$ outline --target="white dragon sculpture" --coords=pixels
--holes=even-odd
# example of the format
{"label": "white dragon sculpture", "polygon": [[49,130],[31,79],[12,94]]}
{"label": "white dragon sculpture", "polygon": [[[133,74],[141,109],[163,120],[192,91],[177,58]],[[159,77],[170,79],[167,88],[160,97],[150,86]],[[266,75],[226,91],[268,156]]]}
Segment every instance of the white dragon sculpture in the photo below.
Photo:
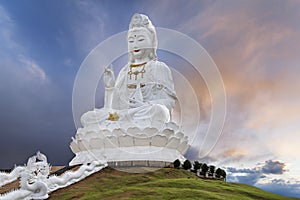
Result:
{"label": "white dragon sculpture", "polygon": [[[33,156],[28,159],[27,166],[23,167],[17,167],[9,174],[7,173],[5,177],[10,177],[5,179],[1,179],[1,185],[5,185],[10,181],[15,180],[19,177],[21,177],[20,182],[20,188],[6,193],[0,196],[0,200],[18,200],[41,199],[46,199],[50,196],[48,194],[60,188],[62,188],[77,182],[94,173],[101,170],[107,166],[107,162],[94,161],[91,163],[82,165],[78,170],[74,171],[66,171],[63,175],[59,176],[53,175],[49,177],[51,166],[47,163],[47,159],[45,155],[39,152],[38,151],[36,156]],[[6,182],[2,183],[2,180],[6,180]]]}

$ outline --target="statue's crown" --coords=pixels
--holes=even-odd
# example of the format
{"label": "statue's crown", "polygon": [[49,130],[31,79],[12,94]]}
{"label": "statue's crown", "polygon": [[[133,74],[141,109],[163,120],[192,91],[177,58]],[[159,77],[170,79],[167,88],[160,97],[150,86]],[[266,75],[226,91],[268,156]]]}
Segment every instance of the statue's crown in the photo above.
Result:
{"label": "statue's crown", "polygon": [[145,28],[155,30],[154,25],[153,27],[152,23],[148,17],[148,16],[142,14],[136,13],[136,15],[135,13],[131,19],[130,26],[129,24],[129,29],[140,28]]}

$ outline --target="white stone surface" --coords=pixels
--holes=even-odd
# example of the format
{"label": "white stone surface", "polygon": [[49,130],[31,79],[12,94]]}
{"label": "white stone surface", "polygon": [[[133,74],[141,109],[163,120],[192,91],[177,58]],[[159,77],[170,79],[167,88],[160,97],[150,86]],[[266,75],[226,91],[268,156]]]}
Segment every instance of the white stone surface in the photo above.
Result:
{"label": "white stone surface", "polygon": [[151,140],[151,139],[149,136],[148,138],[146,134],[139,134],[141,135],[136,135],[138,136],[134,137],[134,146],[150,146]]}
{"label": "white stone surface", "polygon": [[[177,159],[182,159],[184,154],[189,146],[188,141],[181,129],[175,122],[170,121],[172,112],[177,99],[172,75],[170,69],[166,64],[157,60],[156,52],[157,46],[157,40],[155,28],[147,16],[140,14],[135,14],[132,18],[129,27],[127,38],[129,59],[127,64],[122,68],[116,80],[111,66],[107,67],[103,75],[103,79],[105,87],[105,104],[103,108],[90,111],[82,115],[81,120],[83,127],[78,129],[74,140],[70,145],[72,150],[76,155],[70,163],[72,165],[90,162],[94,159],[101,159],[105,158],[109,161],[129,161],[134,159],[137,161],[147,160],[172,162]],[[109,117],[109,113],[117,113],[117,118]]]}
{"label": "white stone surface", "polygon": [[21,200],[42,199],[46,199],[50,196],[48,194],[60,188],[62,188],[77,182],[94,173],[101,170],[107,166],[106,162],[99,159],[92,161],[89,165],[83,164],[78,170],[74,171],[66,171],[63,175],[59,176],[54,176],[56,175],[49,176],[50,170],[50,166],[47,162],[47,159],[45,155],[38,152],[36,156],[33,156],[28,159],[27,166],[19,168],[14,168],[20,173],[11,173],[11,177],[13,174],[15,178],[21,177],[20,184],[20,188],[10,192],[0,195],[0,200]]}
{"label": "white stone surface", "polygon": [[189,142],[185,141],[183,142],[178,146],[177,150],[180,152],[184,155],[187,151],[189,147],[188,143]]}
{"label": "white stone surface", "polygon": [[153,161],[157,161],[172,162],[177,159],[181,160],[182,162],[186,159],[184,157],[178,150],[164,147],[157,147],[151,146],[146,148],[142,147],[129,147],[117,148],[105,149],[105,153],[101,150],[96,150],[84,151],[77,153],[75,158],[70,162],[70,165],[76,165],[81,163],[83,161],[80,159],[89,157],[91,154],[95,156],[94,158],[89,158],[92,160],[86,160],[86,162],[92,162],[95,158],[98,159],[103,159],[103,155],[107,156],[105,157],[107,161],[107,162],[120,161],[142,161],[146,160]]}
{"label": "white stone surface", "polygon": [[[140,134],[133,136],[126,134],[124,129],[120,133],[120,129],[116,129],[118,130],[116,134],[114,130],[106,133],[108,137],[102,138],[97,138],[96,136],[85,143],[89,143],[88,148],[80,147],[87,150],[80,151],[75,153],[76,155],[74,159],[70,163],[70,165],[74,165],[83,163],[87,163],[93,161],[93,159],[105,159],[108,161],[124,161],[129,160],[136,159],[136,161],[141,160],[145,160],[150,159],[153,161],[165,161],[172,162],[177,159],[182,158],[184,154],[187,150],[189,146],[188,141],[186,136],[184,136],[180,130],[172,131],[176,133],[167,137],[167,135],[161,135],[165,132],[163,129],[155,134],[158,134],[150,137],[146,134]],[[84,138],[78,144],[82,145]],[[174,154],[172,157],[169,152],[173,152]],[[167,156],[167,159],[162,159],[163,156]],[[76,145],[76,141],[75,143],[71,143],[72,145]],[[99,132],[99,130],[94,130],[95,132]],[[167,131],[171,132],[168,127]],[[144,130],[136,131],[137,133]],[[150,154],[149,156],[146,154]],[[163,152],[166,151],[167,153]]]}
{"label": "white stone surface", "polygon": [[160,135],[156,135],[152,137],[151,145],[154,146],[160,147],[164,147],[167,143],[168,142],[168,138],[165,136]]}
{"label": "white stone surface", "polygon": [[80,152],[80,150],[78,146],[75,142],[76,141],[72,141],[70,145],[71,150],[75,153]]}
{"label": "white stone surface", "polygon": [[16,167],[9,173],[4,172],[0,172],[0,187],[7,184],[12,182],[16,180],[18,179],[16,178],[19,178],[21,173],[24,172],[25,168],[24,166],[18,166]]}
{"label": "white stone surface", "polygon": [[172,148],[176,149],[180,144],[180,138],[175,137],[171,137],[168,141],[167,145],[166,146],[166,147],[171,148]]}
{"label": "white stone surface", "polygon": [[96,138],[94,138],[90,140],[90,144],[92,148],[93,149],[100,149],[104,148],[104,140],[100,140]]}

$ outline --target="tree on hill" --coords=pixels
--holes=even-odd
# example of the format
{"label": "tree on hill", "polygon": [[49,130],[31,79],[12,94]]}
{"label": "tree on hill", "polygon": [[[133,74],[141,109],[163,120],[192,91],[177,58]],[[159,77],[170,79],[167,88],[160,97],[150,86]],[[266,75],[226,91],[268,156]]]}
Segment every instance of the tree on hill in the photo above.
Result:
{"label": "tree on hill", "polygon": [[209,168],[205,162],[201,167],[201,173],[200,174],[205,176],[206,178],[206,174]]}
{"label": "tree on hill", "polygon": [[216,177],[219,178],[222,176],[222,169],[218,168],[216,171]]}
{"label": "tree on hill", "polygon": [[209,167],[209,175],[212,176],[213,176],[213,175],[215,172],[215,166],[211,165]]}
{"label": "tree on hill", "polygon": [[221,174],[224,179],[225,182],[226,180],[226,171],[222,169],[222,174]]}
{"label": "tree on hill", "polygon": [[186,170],[191,169],[192,166],[190,161],[189,160],[185,160],[183,164],[183,168]]}
{"label": "tree on hill", "polygon": [[182,163],[178,160],[180,159],[176,159],[173,163],[174,167],[175,168],[179,169],[181,164]]}
{"label": "tree on hill", "polygon": [[199,161],[194,161],[193,167],[195,172],[197,172],[198,169],[199,171],[200,167],[201,169],[202,163],[197,162]]}

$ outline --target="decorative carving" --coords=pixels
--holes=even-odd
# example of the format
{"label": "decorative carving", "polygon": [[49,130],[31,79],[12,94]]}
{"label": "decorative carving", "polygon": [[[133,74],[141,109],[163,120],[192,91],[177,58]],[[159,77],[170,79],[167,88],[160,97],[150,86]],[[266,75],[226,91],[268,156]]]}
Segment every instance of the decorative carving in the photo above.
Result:
{"label": "decorative carving", "polygon": [[109,118],[108,116],[107,120],[114,121],[118,121],[119,117],[117,113],[118,112],[113,112],[115,113],[109,113]]}
{"label": "decorative carving", "polygon": [[77,182],[94,173],[108,166],[106,162],[94,161],[89,164],[90,165],[84,164],[76,171],[66,171],[63,175],[59,176],[53,175],[49,176],[51,166],[47,163],[47,159],[45,155],[39,152],[38,151],[36,155],[29,158],[25,167],[19,168],[15,168],[22,171],[18,176],[20,175],[20,189],[15,190],[4,194],[0,195],[0,200],[25,199],[23,200],[38,199],[45,199],[49,197],[48,194],[60,188],[62,188]]}

